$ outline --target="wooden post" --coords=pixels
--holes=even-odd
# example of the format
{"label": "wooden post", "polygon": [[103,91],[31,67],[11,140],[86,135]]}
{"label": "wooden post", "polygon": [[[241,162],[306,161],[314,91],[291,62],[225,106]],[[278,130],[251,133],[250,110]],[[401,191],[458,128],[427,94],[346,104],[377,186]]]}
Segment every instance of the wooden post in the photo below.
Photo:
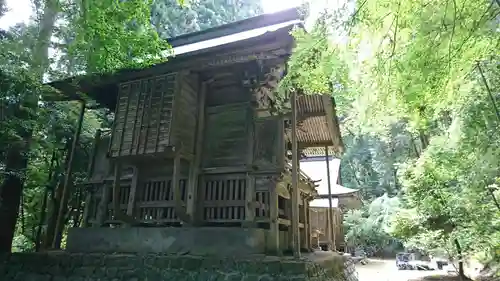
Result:
{"label": "wooden post", "polygon": [[46,211],[47,207],[48,195],[49,187],[53,185],[52,180],[54,173],[54,167],[56,159],[56,153],[55,148],[52,153],[52,157],[50,162],[48,179],[47,180],[47,184],[45,188],[42,200],[42,205],[40,213],[40,218],[35,239],[35,251],[37,252],[40,250],[41,242],[42,225],[45,223]]}
{"label": "wooden post", "polygon": [[92,227],[98,227],[102,226],[107,218],[108,212],[108,206],[110,199],[110,187],[108,183],[104,183],[102,187],[101,193],[101,197],[98,208],[95,222]]}
{"label": "wooden post", "polygon": [[325,146],[326,162],[327,173],[328,193],[329,206],[328,215],[328,229],[330,241],[332,244],[333,249],[336,250],[335,247],[335,237],[333,219],[333,212],[332,199],[331,182],[330,167],[328,146]]}
{"label": "wooden post", "polygon": [[120,220],[120,213],[121,209],[120,206],[119,195],[121,187],[122,165],[123,164],[119,161],[115,161],[114,173],[114,177],[112,191],[112,200],[113,220]]}
{"label": "wooden post", "polygon": [[52,242],[52,248],[58,249],[60,246],[64,224],[65,211],[66,211],[70,193],[70,188],[72,176],[73,162],[77,144],[78,144],[81,132],[84,115],[86,107],[85,101],[82,100],[80,109],[79,116],[76,128],[70,153],[69,160],[65,176],[62,194],[61,200],[57,217],[54,238]]}
{"label": "wooden post", "polygon": [[299,206],[298,202],[299,198],[298,179],[298,157],[297,153],[298,149],[297,136],[297,102],[296,93],[294,90],[291,94],[292,126],[292,196],[292,219],[291,223],[292,231],[293,249],[294,257],[300,257],[300,248],[299,225]]}
{"label": "wooden post", "polygon": [[[245,201],[245,221],[242,225],[245,227],[254,227],[255,215],[255,178],[254,176],[247,173],[246,178]],[[271,200],[270,205],[271,203],[271,212],[274,205],[274,204]],[[271,195],[269,200],[273,199],[272,195]],[[274,191],[270,190],[269,192],[271,193]],[[277,203],[277,198],[276,201]]]}
{"label": "wooden post", "polygon": [[[285,210],[286,218],[292,222],[292,198],[293,194],[292,193],[291,186],[290,184],[286,187],[288,187],[290,194],[290,198],[285,200]],[[287,244],[286,246],[288,250],[292,250],[294,246],[293,233],[292,229],[291,224],[287,226]]]}
{"label": "wooden post", "polygon": [[92,191],[88,190],[85,198],[85,204],[83,212],[82,217],[81,227],[88,227],[89,223],[90,208],[92,203],[93,196]]}
{"label": "wooden post", "polygon": [[199,223],[200,216],[196,213],[200,212],[197,202],[199,199],[199,188],[200,166],[202,157],[205,116],[205,105],[207,86],[207,82],[202,82],[201,89],[198,99],[198,107],[196,139],[193,162],[190,163],[189,177],[186,198],[186,214],[192,219],[191,224],[195,225]]}
{"label": "wooden post", "polygon": [[[95,163],[95,159],[100,141],[102,132],[101,129],[97,129],[94,138],[94,142],[91,155],[90,154],[89,166],[87,170],[87,179],[92,179],[92,176],[94,171]],[[94,186],[93,186],[89,189],[93,189],[91,190],[87,190],[87,194],[85,200],[85,205],[83,213],[82,226],[84,227],[88,227],[89,223],[89,218],[90,214],[89,214],[93,200],[94,194]]]}
{"label": "wooden post", "polygon": [[181,162],[181,153],[180,149],[176,150],[180,147],[178,145],[175,152],[173,169],[172,186],[174,200],[175,204],[174,208],[177,216],[180,219],[181,223],[185,223],[190,224],[192,219],[186,214],[186,210],[182,201],[181,194],[180,182]]}
{"label": "wooden post", "polygon": [[[245,221],[242,225],[245,227],[254,227],[255,213],[255,177],[247,172],[246,178],[245,203]],[[246,165],[249,170],[252,167],[254,158],[254,145],[256,141],[255,136],[255,127],[254,112],[253,108],[249,108],[246,120],[247,122],[247,134],[248,138],[247,147],[247,158]],[[274,206],[274,202],[271,200],[271,211]],[[274,198],[271,194],[270,199]],[[271,193],[274,191],[270,190],[268,191]]]}
{"label": "wooden post", "polygon": [[306,198],[306,196],[305,195],[302,199],[303,208],[302,210],[304,221],[303,220],[304,228],[304,238],[302,239],[303,243],[301,246],[301,247],[306,249],[310,249],[309,245],[310,243],[310,232],[308,218],[308,214],[309,210],[308,206],[308,202]]}
{"label": "wooden post", "polygon": [[87,176],[89,179],[92,178],[95,166],[95,159],[101,139],[102,132],[101,129],[97,129],[94,138],[94,142],[91,155],[90,157],[89,166],[87,170]]}
{"label": "wooden post", "polygon": [[279,231],[278,215],[278,201],[277,186],[274,184],[272,188],[269,190],[270,198],[269,202],[270,206],[270,228],[269,247],[270,251],[274,254],[280,255]]}
{"label": "wooden post", "polygon": [[305,198],[305,205],[307,209],[306,214],[306,226],[307,232],[306,247],[309,251],[310,250],[312,249],[311,240],[311,234],[312,230],[310,216],[310,212],[309,199],[307,198]]}
{"label": "wooden post", "polygon": [[133,168],[133,176],[131,181],[131,185],[129,194],[129,198],[127,208],[127,215],[133,217],[135,214],[136,200],[138,189],[139,179],[140,173],[139,175],[139,170],[135,165]]}

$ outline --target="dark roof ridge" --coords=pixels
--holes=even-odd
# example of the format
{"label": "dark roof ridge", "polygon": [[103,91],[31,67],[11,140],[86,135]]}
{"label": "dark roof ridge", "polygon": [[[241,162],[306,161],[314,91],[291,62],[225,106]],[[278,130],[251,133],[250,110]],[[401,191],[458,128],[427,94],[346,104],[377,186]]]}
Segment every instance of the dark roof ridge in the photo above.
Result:
{"label": "dark roof ridge", "polygon": [[167,39],[167,42],[173,47],[177,47],[208,40],[252,30],[265,27],[279,24],[295,20],[303,20],[298,7],[292,8],[277,12],[276,13],[264,14],[235,22],[230,23],[215,27],[200,31],[189,33],[171,38]]}

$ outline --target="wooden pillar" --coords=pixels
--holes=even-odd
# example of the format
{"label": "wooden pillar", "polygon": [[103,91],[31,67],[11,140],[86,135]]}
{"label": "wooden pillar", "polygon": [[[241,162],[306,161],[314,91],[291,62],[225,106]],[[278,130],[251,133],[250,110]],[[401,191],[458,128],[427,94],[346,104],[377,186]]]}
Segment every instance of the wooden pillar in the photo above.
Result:
{"label": "wooden pillar", "polygon": [[305,244],[303,247],[309,250],[311,249],[311,232],[310,215],[309,202],[306,196],[304,196],[303,201],[304,222]]}
{"label": "wooden pillar", "polygon": [[110,199],[110,184],[105,182],[102,187],[101,194],[100,198],[101,198],[99,203],[95,222],[92,227],[98,227],[102,226],[107,218],[108,212],[108,206]]}
{"label": "wooden pillar", "polygon": [[[112,199],[111,197],[112,204],[112,208],[113,220],[120,220],[120,215],[121,209],[119,197],[121,189],[122,168],[122,164],[119,160],[115,162],[114,170],[114,174],[112,190]],[[125,224],[127,222],[121,221]]]}
{"label": "wooden pillar", "polygon": [[176,215],[180,219],[182,223],[191,223],[186,214],[186,210],[184,209],[181,194],[181,190],[179,180],[180,182],[181,162],[181,155],[180,151],[175,151],[173,170],[172,183],[172,188],[174,201],[175,205],[174,207]]}
{"label": "wooden pillar", "polygon": [[[246,178],[245,201],[245,221],[242,225],[245,227],[254,227],[255,215],[255,177],[247,172]],[[255,119],[254,112],[253,108],[249,108],[247,115],[246,121],[247,141],[247,154],[246,165],[249,170],[253,165],[255,138]],[[273,206],[274,206],[274,203],[269,203]],[[272,193],[273,189],[268,192]]]}
{"label": "wooden pillar", "polygon": [[125,213],[129,216],[134,217],[136,208],[136,200],[138,192],[139,179],[140,173],[139,175],[139,170],[138,168],[134,166],[133,169],[133,177],[132,177],[130,190],[128,203],[127,208],[127,213]]}
{"label": "wooden pillar", "polygon": [[[94,136],[94,142],[91,155],[89,161],[89,166],[87,170],[87,178],[88,180],[92,179],[93,174],[95,165],[95,159],[98,149],[101,138],[102,133],[101,129],[97,129]],[[93,184],[87,191],[87,193],[85,201],[85,205],[83,213],[82,226],[87,228],[89,225],[90,215],[90,211],[92,204],[94,200],[93,199],[95,195],[95,187]]]}
{"label": "wooden pillar", "polygon": [[78,144],[81,132],[84,115],[86,107],[85,101],[82,100],[79,115],[71,149],[67,169],[65,175],[64,183],[63,188],[62,195],[56,222],[54,238],[52,242],[52,248],[58,249],[60,246],[65,219],[65,213],[66,211],[70,193],[70,185],[71,185],[74,155]]}
{"label": "wooden pillar", "polygon": [[329,155],[328,146],[325,146],[326,162],[327,173],[328,193],[329,204],[328,217],[329,218],[328,223],[329,226],[328,229],[330,241],[332,243],[332,247],[333,247],[335,251],[335,237],[333,219],[333,211],[332,200],[331,179],[329,157]]}
{"label": "wooden pillar", "polygon": [[53,183],[54,167],[56,159],[56,155],[55,148],[52,153],[52,155],[49,168],[49,173],[47,181],[47,186],[45,187],[43,196],[42,201],[42,205],[40,213],[40,217],[39,224],[37,228],[37,232],[35,238],[35,250],[37,253],[40,249],[42,242],[41,238],[42,236],[42,227],[46,220],[46,212],[48,200],[48,192],[50,187],[53,186]]}
{"label": "wooden pillar", "polygon": [[[93,200],[93,191],[91,190],[87,190],[87,193],[85,199],[85,204],[82,216],[81,227],[85,227],[84,228],[89,226],[89,221],[90,211]],[[90,189],[94,188],[92,187],[93,188],[88,188]]]}
{"label": "wooden pillar", "polygon": [[[254,176],[247,173],[246,178],[245,201],[245,221],[243,225],[245,227],[255,227],[254,223],[255,219],[255,178]],[[270,194],[273,193],[273,190],[269,190]],[[271,201],[271,209],[274,205]],[[273,198],[271,194],[270,196],[270,200]],[[277,205],[277,198],[276,201],[276,208],[278,208]],[[278,214],[277,210],[275,214]]]}
{"label": "wooden pillar", "polygon": [[[291,185],[289,185],[289,188],[290,198],[285,200],[285,210],[286,218],[292,222],[292,201],[291,196],[293,196],[292,194]],[[288,250],[292,250],[293,248],[293,233],[291,225],[287,225],[287,232],[286,249]]]}
{"label": "wooden pillar", "polygon": [[302,209],[300,210],[301,214],[300,215],[303,219],[302,223],[304,226],[302,229],[302,233],[300,234],[301,242],[301,246],[300,244],[301,249],[307,249],[307,240],[309,236],[307,232],[308,231],[307,222],[307,209],[306,205],[305,194],[301,194],[300,199],[300,201],[302,205]]}
{"label": "wooden pillar", "polygon": [[279,255],[281,253],[280,248],[279,237],[278,208],[278,200],[277,187],[275,183],[269,192],[270,198],[269,202],[270,206],[270,234],[268,246],[271,253]]}
{"label": "wooden pillar", "polygon": [[297,102],[296,93],[294,90],[291,94],[292,126],[292,219],[291,223],[292,231],[293,249],[293,253],[296,258],[300,257],[300,248],[299,225],[299,206],[298,202],[299,198],[298,177],[298,158],[297,127]]}
{"label": "wooden pillar", "polygon": [[197,117],[196,138],[194,152],[194,158],[190,164],[188,187],[186,197],[186,213],[191,219],[191,224],[195,225],[199,224],[200,217],[198,214],[200,211],[198,207],[197,201],[202,199],[199,196],[199,186],[200,168],[202,156],[204,134],[205,116],[205,104],[207,88],[207,83],[202,81],[200,88],[200,94],[199,92],[197,111],[198,109]]}

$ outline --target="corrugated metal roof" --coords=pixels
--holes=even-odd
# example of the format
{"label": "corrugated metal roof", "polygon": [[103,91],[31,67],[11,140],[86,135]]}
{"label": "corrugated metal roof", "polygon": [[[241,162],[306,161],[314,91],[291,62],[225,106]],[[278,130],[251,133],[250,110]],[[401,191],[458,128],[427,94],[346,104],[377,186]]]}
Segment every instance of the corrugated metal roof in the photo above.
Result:
{"label": "corrugated metal roof", "polygon": [[297,140],[298,142],[307,146],[307,144],[314,145],[320,144],[324,146],[333,144],[328,127],[327,122],[326,116],[316,116],[307,118],[301,123],[297,132]]}
{"label": "corrugated metal roof", "polygon": [[[330,153],[339,155],[343,149],[339,125],[336,119],[335,112],[326,112],[331,109],[334,110],[330,95],[300,95],[297,100],[299,127],[297,134],[297,139],[301,148],[318,147],[322,147],[323,151],[313,151],[317,154],[309,154],[312,155],[324,155],[324,146],[329,146],[331,149]],[[332,118],[332,120],[328,120],[328,118]]]}
{"label": "corrugated metal roof", "polygon": [[302,114],[318,113],[322,113],[322,115],[326,115],[323,100],[321,95],[302,95],[297,97],[297,105],[299,117]]}

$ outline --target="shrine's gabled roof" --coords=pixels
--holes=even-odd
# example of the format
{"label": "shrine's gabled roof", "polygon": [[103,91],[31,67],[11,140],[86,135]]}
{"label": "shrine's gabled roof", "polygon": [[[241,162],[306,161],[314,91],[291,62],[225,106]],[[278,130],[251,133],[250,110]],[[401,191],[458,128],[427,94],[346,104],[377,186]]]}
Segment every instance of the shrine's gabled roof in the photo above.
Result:
{"label": "shrine's gabled roof", "polygon": [[287,48],[290,53],[293,39],[289,32],[295,25],[301,25],[301,17],[297,7],[276,13],[263,15],[201,31],[178,36],[167,40],[173,48],[173,55],[166,52],[166,62],[158,64],[142,69],[123,69],[111,74],[88,75],[50,82],[49,85],[63,92],[68,100],[81,99],[77,92],[82,92],[103,106],[113,110],[116,103],[116,84],[124,81],[141,78],[152,74],[178,70],[184,68],[203,65],[203,58],[209,58],[221,53],[229,53],[233,50],[248,50],[249,55],[252,51],[266,52],[269,46]]}
{"label": "shrine's gabled roof", "polygon": [[[167,40],[173,48],[173,56],[168,57],[168,61],[142,69],[122,69],[112,74],[90,75],[69,78],[64,80],[47,83],[51,86],[61,91],[67,100],[81,99],[79,92],[83,93],[104,107],[114,111],[118,94],[118,84],[124,82],[165,73],[186,70],[200,72],[217,67],[229,60],[229,64],[248,62],[278,57],[282,58],[290,56],[294,42],[294,39],[290,33],[295,26],[302,26],[302,20],[297,7],[273,14],[266,14],[241,21],[202,31],[184,35]],[[317,95],[313,96],[300,96],[298,102],[298,114],[301,122],[297,135],[300,148],[331,146],[338,155],[343,152],[343,146],[334,107],[334,99],[329,95]]]}

